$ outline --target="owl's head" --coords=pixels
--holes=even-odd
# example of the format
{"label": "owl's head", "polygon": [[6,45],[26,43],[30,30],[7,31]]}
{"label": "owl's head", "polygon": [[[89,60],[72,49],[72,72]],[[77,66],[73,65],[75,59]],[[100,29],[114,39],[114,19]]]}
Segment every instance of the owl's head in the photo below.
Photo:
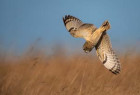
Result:
{"label": "owl's head", "polygon": [[84,45],[83,46],[83,51],[84,49],[85,53],[89,53],[93,48],[94,47],[93,43],[89,42],[91,41],[86,41]]}
{"label": "owl's head", "polygon": [[110,29],[111,28],[110,24],[108,20],[104,21],[101,27],[106,31]]}

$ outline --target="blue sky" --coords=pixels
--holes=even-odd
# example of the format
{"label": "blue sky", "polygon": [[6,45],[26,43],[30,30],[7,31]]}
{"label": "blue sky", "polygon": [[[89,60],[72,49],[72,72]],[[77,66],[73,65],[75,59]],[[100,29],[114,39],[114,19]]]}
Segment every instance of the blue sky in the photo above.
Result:
{"label": "blue sky", "polygon": [[0,47],[5,49],[8,50],[12,47],[16,48],[17,51],[22,51],[28,47],[32,44],[38,39],[40,39],[40,45],[45,46],[51,50],[54,46],[59,45],[63,45],[67,48],[71,50],[71,48],[75,48],[75,50],[79,50],[78,49],[82,50],[82,45],[86,42],[82,39],[73,38],[67,31],[64,26],[62,21],[62,17],[65,15],[69,14],[77,17],[83,21],[83,22],[92,23],[98,27],[102,24],[103,21],[108,20],[111,24],[111,29],[107,32],[110,36],[111,41],[113,45],[113,47],[120,49],[124,49],[127,47],[131,46],[135,46],[136,44],[140,44],[140,0],[0,0]]}

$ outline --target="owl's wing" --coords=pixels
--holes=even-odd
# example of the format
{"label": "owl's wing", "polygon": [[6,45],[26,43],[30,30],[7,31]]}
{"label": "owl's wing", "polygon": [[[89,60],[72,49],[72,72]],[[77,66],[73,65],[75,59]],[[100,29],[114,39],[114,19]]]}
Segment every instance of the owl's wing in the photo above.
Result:
{"label": "owl's wing", "polygon": [[70,33],[73,37],[80,38],[84,38],[85,40],[89,40],[90,36],[91,36],[92,32],[96,30],[96,27],[92,24],[86,24],[82,22],[82,21],[75,17],[74,16],[66,15],[67,16],[63,17],[63,21],[66,28]]}
{"label": "owl's wing", "polygon": [[116,55],[112,49],[111,43],[109,37],[106,32],[104,32],[100,40],[96,46],[95,45],[97,55],[106,68],[110,70],[112,73],[117,74],[120,72],[120,68],[121,68],[119,59],[118,59]]}

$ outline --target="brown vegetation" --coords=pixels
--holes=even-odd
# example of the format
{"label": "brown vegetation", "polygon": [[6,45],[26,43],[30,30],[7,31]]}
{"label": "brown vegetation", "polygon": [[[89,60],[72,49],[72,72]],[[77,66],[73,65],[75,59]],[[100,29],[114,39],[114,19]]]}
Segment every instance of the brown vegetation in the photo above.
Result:
{"label": "brown vegetation", "polygon": [[140,55],[132,55],[134,56],[125,55],[120,58],[122,65],[122,70],[120,74],[119,75],[115,75],[110,72],[104,67],[96,56],[87,55],[81,56],[82,55],[65,56],[57,54],[52,56],[48,56],[44,54],[39,54],[35,53],[31,55],[27,53],[20,57],[4,58],[5,57],[0,58],[0,95],[140,95]]}

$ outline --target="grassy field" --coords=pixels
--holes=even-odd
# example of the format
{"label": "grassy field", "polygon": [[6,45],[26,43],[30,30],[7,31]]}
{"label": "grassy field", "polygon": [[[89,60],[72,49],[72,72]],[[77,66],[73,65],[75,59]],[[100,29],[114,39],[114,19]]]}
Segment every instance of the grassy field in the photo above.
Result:
{"label": "grassy field", "polygon": [[43,54],[37,54],[37,53],[32,56],[28,54],[23,54],[22,56],[18,57],[1,57],[0,60],[0,95],[140,95],[140,55],[138,54],[133,56],[128,54],[119,57],[122,64],[122,69],[120,74],[119,75],[115,75],[110,72],[105,68],[104,67],[96,56],[92,56],[90,55],[84,56],[76,54],[71,56],[66,56],[57,54],[52,56],[48,56]]}

